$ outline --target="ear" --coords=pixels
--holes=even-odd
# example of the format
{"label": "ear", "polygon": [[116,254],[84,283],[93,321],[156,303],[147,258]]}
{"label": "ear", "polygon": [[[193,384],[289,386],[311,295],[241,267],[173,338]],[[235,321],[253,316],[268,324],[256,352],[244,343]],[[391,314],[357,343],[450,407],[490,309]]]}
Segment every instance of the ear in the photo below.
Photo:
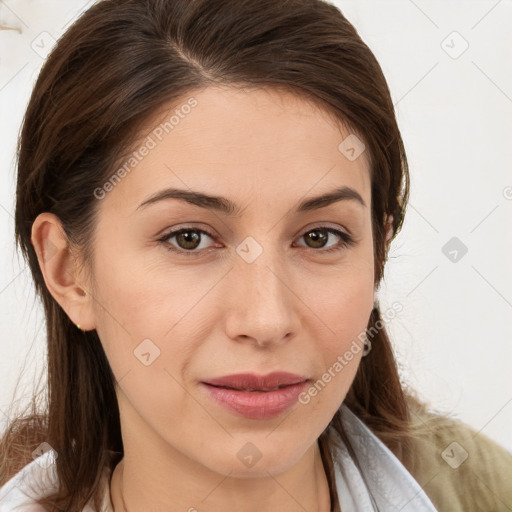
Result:
{"label": "ear", "polygon": [[385,221],[386,241],[385,240],[386,246],[388,246],[390,240],[393,235],[393,222],[394,218],[393,215],[388,215],[386,220]]}
{"label": "ear", "polygon": [[79,324],[81,329],[85,331],[95,329],[96,325],[92,305],[92,295],[80,281],[78,274],[78,266],[75,258],[69,249],[67,236],[58,217],[52,213],[44,212],[37,216],[32,226],[31,242],[37,255],[40,268],[46,285],[50,293],[63,309],[74,324]]}
{"label": "ear", "polygon": [[[387,215],[385,214],[384,218],[385,240],[385,249],[386,255],[389,248],[390,241],[393,235],[393,222],[394,218],[393,215]],[[374,307],[377,300],[376,295],[378,291],[379,285],[380,287],[380,282],[374,286]]]}

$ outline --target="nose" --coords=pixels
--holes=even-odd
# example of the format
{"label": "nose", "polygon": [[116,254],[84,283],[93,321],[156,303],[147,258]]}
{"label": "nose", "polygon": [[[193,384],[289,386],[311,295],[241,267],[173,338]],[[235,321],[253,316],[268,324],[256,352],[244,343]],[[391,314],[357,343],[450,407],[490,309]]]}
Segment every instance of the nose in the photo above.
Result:
{"label": "nose", "polygon": [[281,264],[282,258],[265,250],[255,261],[249,263],[241,259],[236,261],[226,284],[230,287],[229,299],[226,303],[226,333],[231,339],[241,342],[253,343],[260,347],[266,347],[286,343],[298,334],[300,326],[298,309],[302,303],[296,292],[291,276],[291,272]]}

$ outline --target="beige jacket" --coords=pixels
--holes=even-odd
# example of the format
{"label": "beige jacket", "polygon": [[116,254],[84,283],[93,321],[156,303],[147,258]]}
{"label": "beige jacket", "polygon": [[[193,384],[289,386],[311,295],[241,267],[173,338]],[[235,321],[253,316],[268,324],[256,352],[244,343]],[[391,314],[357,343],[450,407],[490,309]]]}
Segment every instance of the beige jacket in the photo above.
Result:
{"label": "beige jacket", "polygon": [[478,432],[456,419],[430,413],[422,406],[411,406],[413,424],[423,430],[413,442],[412,458],[405,465],[429,497],[439,512],[512,512],[512,454],[483,434]]}

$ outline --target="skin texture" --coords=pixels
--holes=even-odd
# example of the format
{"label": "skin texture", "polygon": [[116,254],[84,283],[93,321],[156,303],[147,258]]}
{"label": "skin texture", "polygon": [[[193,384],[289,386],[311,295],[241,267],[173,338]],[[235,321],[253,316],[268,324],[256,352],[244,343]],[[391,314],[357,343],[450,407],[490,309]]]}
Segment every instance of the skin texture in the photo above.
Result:
{"label": "skin texture", "polygon": [[[197,104],[98,204],[99,218],[94,241],[93,275],[89,280],[68,250],[58,218],[43,212],[34,222],[32,236],[47,286],[73,322],[86,331],[96,328],[116,378],[125,456],[116,467],[110,485],[115,512],[126,510],[177,511],[260,510],[329,511],[329,493],[317,441],[344,399],[361,360],[362,350],[307,404],[298,403],[272,419],[247,419],[216,404],[204,393],[199,381],[235,373],[250,372],[262,375],[280,370],[306,376],[313,384],[345,353],[366,327],[374,302],[374,287],[370,176],[365,153],[351,162],[337,147],[351,133],[335,122],[328,114],[289,91],[214,87],[194,93]],[[166,186],[226,197],[241,206],[242,214],[238,219],[175,199],[164,200],[137,210],[138,204]],[[293,213],[298,202],[345,185],[361,194],[366,206],[347,199],[307,213]],[[324,251],[344,241],[337,235],[327,233],[324,244],[306,234],[324,225],[350,233],[355,243],[330,254]],[[214,236],[201,235],[201,240],[173,238],[157,242],[165,233],[182,227],[205,230]],[[249,264],[236,250],[250,236],[261,246],[262,253]],[[248,468],[236,455],[250,441],[262,456],[256,464]],[[133,352],[148,338],[147,352],[160,354],[147,366]],[[178,106],[173,103],[148,123],[147,135]],[[59,249],[45,262],[44,249],[48,239]],[[198,255],[186,256],[188,246]],[[183,254],[165,249],[170,245]]]}

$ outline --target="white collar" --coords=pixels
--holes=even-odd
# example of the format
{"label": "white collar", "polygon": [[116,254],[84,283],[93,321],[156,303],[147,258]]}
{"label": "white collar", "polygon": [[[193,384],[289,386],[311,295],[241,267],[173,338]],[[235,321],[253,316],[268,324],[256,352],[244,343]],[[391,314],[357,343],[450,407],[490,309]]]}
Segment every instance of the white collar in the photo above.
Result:
{"label": "white collar", "polygon": [[349,441],[355,453],[360,469],[358,469],[347,448],[341,439],[341,448],[334,447],[334,462],[337,493],[342,512],[436,512],[435,507],[417,482],[391,451],[369,429],[363,422],[352,413],[346,405],[342,403],[341,410],[342,422]]}

